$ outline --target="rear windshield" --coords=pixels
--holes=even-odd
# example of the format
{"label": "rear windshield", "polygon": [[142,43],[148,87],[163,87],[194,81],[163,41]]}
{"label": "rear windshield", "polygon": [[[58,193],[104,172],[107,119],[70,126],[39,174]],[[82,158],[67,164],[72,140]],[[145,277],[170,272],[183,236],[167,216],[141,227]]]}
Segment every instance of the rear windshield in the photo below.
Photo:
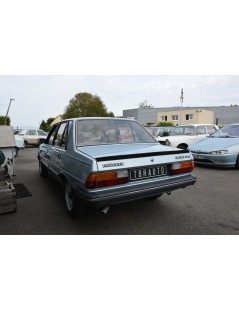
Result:
{"label": "rear windshield", "polygon": [[112,119],[88,119],[86,120],[78,120],[77,125],[76,142],[78,146],[100,145],[105,144],[129,144],[136,143],[157,143],[153,137],[141,126],[136,122],[132,121]]}

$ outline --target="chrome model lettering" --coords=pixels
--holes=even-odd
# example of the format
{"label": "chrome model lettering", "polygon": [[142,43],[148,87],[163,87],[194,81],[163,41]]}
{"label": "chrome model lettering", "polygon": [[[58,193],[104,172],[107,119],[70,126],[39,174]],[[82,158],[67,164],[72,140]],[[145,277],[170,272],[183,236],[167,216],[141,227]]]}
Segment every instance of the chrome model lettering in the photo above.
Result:
{"label": "chrome model lettering", "polygon": [[180,156],[175,156],[175,159],[189,159],[192,157],[189,155],[184,155]]}
{"label": "chrome model lettering", "polygon": [[124,166],[124,162],[118,162],[120,163],[115,163],[105,164],[101,165],[103,166],[103,168],[118,167]]}

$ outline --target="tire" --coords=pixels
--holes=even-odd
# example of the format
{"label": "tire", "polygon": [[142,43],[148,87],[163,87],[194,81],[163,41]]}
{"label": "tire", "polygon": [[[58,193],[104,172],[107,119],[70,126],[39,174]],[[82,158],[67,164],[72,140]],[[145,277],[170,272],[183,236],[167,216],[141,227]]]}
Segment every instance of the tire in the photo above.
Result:
{"label": "tire", "polygon": [[80,202],[77,198],[69,182],[66,180],[64,183],[65,201],[65,203],[66,211],[69,217],[73,218],[77,216],[82,216],[86,213],[86,209],[85,205]]}
{"label": "tire", "polygon": [[177,146],[177,148],[185,150],[187,150],[187,148],[188,146],[184,144],[181,144]]}
{"label": "tire", "polygon": [[41,177],[47,177],[48,175],[48,169],[41,161],[40,159],[39,161],[39,173]]}
{"label": "tire", "polygon": [[24,139],[24,143],[25,149],[28,145],[28,142],[25,140]]}
{"label": "tire", "polygon": [[15,147],[14,153],[14,157],[15,159],[18,155],[18,151],[19,151],[18,147]]}
{"label": "tire", "polygon": [[235,169],[239,170],[239,153],[236,161]]}

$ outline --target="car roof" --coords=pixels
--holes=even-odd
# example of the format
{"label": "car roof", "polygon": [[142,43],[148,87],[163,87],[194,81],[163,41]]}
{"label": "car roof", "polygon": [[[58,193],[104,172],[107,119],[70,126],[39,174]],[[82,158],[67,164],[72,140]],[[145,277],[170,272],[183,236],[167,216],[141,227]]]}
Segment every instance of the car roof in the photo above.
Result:
{"label": "car roof", "polygon": [[210,126],[214,125],[212,126],[218,126],[214,124],[188,124],[186,125],[178,125],[177,127],[193,126],[197,127],[198,126],[203,126],[207,125],[208,126],[209,125]]}
{"label": "car roof", "polygon": [[61,122],[71,120],[89,120],[104,119],[102,120],[107,119],[115,120],[126,121],[133,121],[137,122],[136,120],[132,119],[125,118],[109,117],[76,117],[78,118],[73,118],[65,119],[59,122]]}

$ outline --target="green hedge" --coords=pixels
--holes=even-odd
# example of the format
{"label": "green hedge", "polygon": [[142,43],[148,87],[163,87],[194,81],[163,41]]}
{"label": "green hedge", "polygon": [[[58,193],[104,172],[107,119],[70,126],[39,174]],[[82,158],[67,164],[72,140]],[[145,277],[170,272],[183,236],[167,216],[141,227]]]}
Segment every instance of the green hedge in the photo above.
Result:
{"label": "green hedge", "polygon": [[4,116],[0,116],[0,125],[7,125],[8,125],[9,127],[11,122],[9,117],[7,117],[7,119],[6,124],[5,123],[5,121],[6,117]]}

